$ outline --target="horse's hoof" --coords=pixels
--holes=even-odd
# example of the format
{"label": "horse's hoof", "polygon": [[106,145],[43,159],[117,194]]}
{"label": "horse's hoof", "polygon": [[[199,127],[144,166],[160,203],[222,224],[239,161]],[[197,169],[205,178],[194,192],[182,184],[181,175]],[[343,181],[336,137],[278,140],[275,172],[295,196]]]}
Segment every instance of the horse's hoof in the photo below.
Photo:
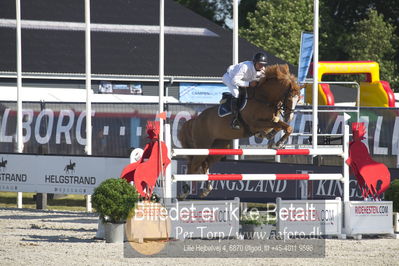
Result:
{"label": "horse's hoof", "polygon": [[271,141],[272,142],[269,142],[267,146],[269,148],[267,149],[272,149],[276,148],[275,143]]}
{"label": "horse's hoof", "polygon": [[273,137],[277,134],[273,132],[271,132],[267,134],[266,133],[265,138],[269,140],[273,138],[275,138]]}
{"label": "horse's hoof", "polygon": [[186,199],[188,197],[189,193],[183,193],[178,196],[178,200],[182,201]]}
{"label": "horse's hoof", "polygon": [[275,146],[276,146],[277,149],[281,149],[285,147],[285,144],[281,142],[277,142]]}
{"label": "horse's hoof", "polygon": [[179,200],[184,200],[189,196],[190,192],[190,187],[187,183],[183,185],[182,189],[183,191],[178,197]]}
{"label": "horse's hoof", "polygon": [[209,194],[213,189],[213,187],[211,183],[209,182],[207,185],[207,187],[203,189],[202,193],[198,196],[200,196],[200,198],[204,198],[208,196]]}
{"label": "horse's hoof", "polygon": [[258,138],[264,138],[264,135],[263,134],[259,132],[258,134],[257,132],[254,136]]}
{"label": "horse's hoof", "polygon": [[211,191],[209,190],[206,190],[202,191],[202,193],[200,193],[199,197],[202,198],[204,198],[208,196]]}

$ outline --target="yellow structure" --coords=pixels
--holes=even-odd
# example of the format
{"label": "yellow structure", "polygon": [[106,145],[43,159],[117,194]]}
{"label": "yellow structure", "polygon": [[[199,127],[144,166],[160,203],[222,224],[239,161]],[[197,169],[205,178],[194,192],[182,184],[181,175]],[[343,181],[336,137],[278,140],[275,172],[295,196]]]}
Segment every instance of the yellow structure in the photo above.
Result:
{"label": "yellow structure", "polygon": [[[388,82],[384,81],[380,81],[379,72],[379,63],[372,61],[330,61],[326,62],[319,62],[318,67],[318,82],[322,81],[323,74],[366,74],[366,79],[364,82],[360,82],[360,106],[377,107],[395,107],[395,101],[394,94],[390,87]],[[335,105],[334,95],[333,95],[328,84],[319,84],[318,93],[318,105]],[[306,85],[305,102],[311,104],[312,102],[312,84]]]}

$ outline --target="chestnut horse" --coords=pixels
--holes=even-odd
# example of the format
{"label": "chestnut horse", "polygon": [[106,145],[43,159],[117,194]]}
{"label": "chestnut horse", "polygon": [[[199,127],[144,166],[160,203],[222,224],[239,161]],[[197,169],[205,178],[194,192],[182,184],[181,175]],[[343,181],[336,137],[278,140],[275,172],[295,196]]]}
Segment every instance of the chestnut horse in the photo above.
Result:
{"label": "chestnut horse", "polygon": [[[230,125],[232,120],[232,115],[228,115],[224,117],[218,117],[218,106],[211,107],[203,111],[199,116],[185,122],[180,129],[178,136],[183,148],[205,149],[216,148],[230,148],[231,140],[248,137],[254,135],[271,139],[279,130],[284,130],[285,134],[282,137],[276,144],[277,147],[281,147],[292,132],[292,128],[285,121],[291,120],[293,116],[293,110],[299,97],[300,88],[296,81],[295,77],[289,72],[288,65],[274,65],[266,68],[265,77],[261,79],[256,87],[252,88],[247,88],[247,103],[244,109],[240,113],[240,121],[241,129],[232,129]],[[220,161],[223,156],[188,156],[188,174],[205,174],[213,163]],[[280,112],[284,110],[284,122],[280,117]]]}

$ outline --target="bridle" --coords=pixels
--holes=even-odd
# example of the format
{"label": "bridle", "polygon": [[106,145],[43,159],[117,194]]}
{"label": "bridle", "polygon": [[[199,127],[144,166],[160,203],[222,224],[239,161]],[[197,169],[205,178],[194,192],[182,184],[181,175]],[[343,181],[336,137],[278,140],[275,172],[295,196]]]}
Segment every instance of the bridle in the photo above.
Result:
{"label": "bridle", "polygon": [[[266,105],[270,107],[275,106],[275,113],[280,112],[284,110],[287,111],[292,112],[293,110],[287,103],[289,97],[293,97],[293,93],[292,84],[290,84],[290,88],[286,91],[284,95],[283,100],[276,103],[271,103],[264,99],[256,97],[256,93],[259,86],[259,83],[257,86],[253,87],[253,93],[250,98],[248,91],[247,94],[247,100],[253,99],[256,101]],[[274,77],[270,79],[278,79]]]}
{"label": "bridle", "polygon": [[287,112],[292,113],[294,110],[295,109],[291,107],[288,103],[288,99],[292,99],[294,97],[293,92],[292,85],[290,85],[290,89],[288,90],[287,91],[287,92],[284,98],[283,102],[284,112]]}

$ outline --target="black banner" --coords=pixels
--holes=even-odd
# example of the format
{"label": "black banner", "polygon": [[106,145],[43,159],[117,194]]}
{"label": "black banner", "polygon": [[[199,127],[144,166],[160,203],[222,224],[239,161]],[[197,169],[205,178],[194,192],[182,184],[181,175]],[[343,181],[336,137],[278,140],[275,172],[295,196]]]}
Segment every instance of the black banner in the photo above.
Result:
{"label": "black banner", "polygon": [[[213,189],[206,198],[206,200],[231,200],[238,196],[242,202],[274,202],[277,197],[285,199],[335,199],[337,196],[343,198],[343,183],[337,180],[261,180],[257,181],[211,181]],[[242,174],[277,174],[316,173],[342,173],[342,166],[318,166],[309,164],[268,163],[256,161],[240,161],[226,160],[218,163],[209,169],[211,173]],[[184,192],[183,186],[186,184],[190,186],[190,192],[187,199],[199,199],[202,191],[206,185],[206,181],[192,181],[188,182],[178,182],[177,189],[179,196]],[[355,178],[351,173],[349,193],[350,200],[363,200]],[[186,174],[186,161],[178,160],[177,169],[178,174]],[[395,168],[389,169],[392,179],[399,177],[399,169]]]}
{"label": "black banner", "polygon": [[[85,104],[73,103],[29,103],[23,102],[23,127],[24,153],[42,154],[81,155],[85,154],[84,149],[86,143],[85,126],[86,121]],[[94,103],[92,107],[92,119],[93,127],[92,131],[93,155],[128,157],[132,149],[144,146],[147,142],[145,127],[148,120],[155,120],[158,109],[158,104],[133,104],[111,103],[104,104]],[[375,160],[385,163],[390,167],[397,167],[399,146],[399,108],[361,108],[359,116],[361,122],[366,122],[367,137],[364,141]],[[16,152],[16,102],[1,102],[0,107],[0,152]],[[183,104],[171,104],[167,105],[168,113],[168,121],[171,126],[173,147],[181,147],[176,135],[183,122],[195,116],[210,105]],[[343,113],[339,111],[331,113],[319,113],[319,132],[325,134],[342,134]],[[311,133],[312,123],[311,109],[309,113],[297,112],[291,124],[294,128],[294,133]],[[267,140],[251,137],[240,140],[240,145],[263,146],[267,144]],[[309,143],[309,136],[294,136],[289,138],[288,144],[299,145]],[[356,112],[351,112],[350,122],[358,121]],[[297,107],[299,111],[307,107]]]}

